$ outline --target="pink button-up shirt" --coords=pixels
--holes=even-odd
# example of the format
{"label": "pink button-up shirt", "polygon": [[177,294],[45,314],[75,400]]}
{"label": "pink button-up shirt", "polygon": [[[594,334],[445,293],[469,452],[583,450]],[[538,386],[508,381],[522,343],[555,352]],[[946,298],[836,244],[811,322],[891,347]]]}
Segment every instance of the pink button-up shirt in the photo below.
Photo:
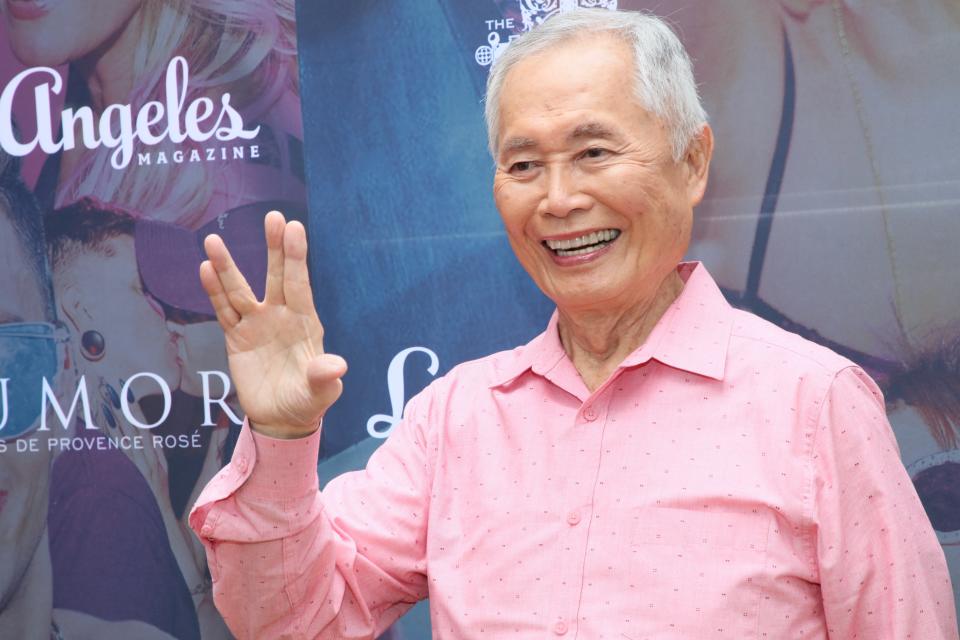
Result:
{"label": "pink button-up shirt", "polygon": [[403,420],[362,471],[344,474],[319,493],[316,469],[319,435],[292,441],[273,440],[244,428],[231,463],[207,486],[190,518],[206,544],[217,604],[233,632],[242,638],[371,638],[418,600],[429,596],[434,638],[729,639],[841,638],[934,640],[957,637],[953,598],[944,556],[899,457],[880,393],[860,368],[827,350],[729,306],[702,265],[681,265],[685,288],[648,338],[599,389],[590,394],[561,345],[554,316],[546,332],[520,348],[460,365],[409,402]]}

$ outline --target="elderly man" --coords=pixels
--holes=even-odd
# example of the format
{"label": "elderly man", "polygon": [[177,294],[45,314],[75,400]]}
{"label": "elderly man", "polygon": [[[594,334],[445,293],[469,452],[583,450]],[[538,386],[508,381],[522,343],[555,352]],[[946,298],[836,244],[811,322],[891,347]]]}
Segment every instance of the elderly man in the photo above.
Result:
{"label": "elderly man", "polygon": [[545,332],[525,346],[459,366],[408,403],[403,421],[362,471],[340,477],[317,491],[318,420],[339,395],[344,360],[325,353],[308,283],[305,229],[275,213],[267,215],[268,270],[265,298],[258,302],[219,237],[209,237],[201,277],[226,333],[231,370],[248,419],[232,461],[206,488],[190,519],[206,545],[218,604],[233,632],[244,638],[370,638],[429,594],[434,637],[727,638],[957,638],[952,598],[942,553],[902,465],[874,383],[845,359],[729,306],[702,265],[679,264],[689,240],[693,209],[704,193],[713,143],[685,53],[669,27],[648,15],[583,11],[557,17],[512,44],[491,70],[486,113],[496,168],[493,191],[512,246],[523,267],[558,308]]}

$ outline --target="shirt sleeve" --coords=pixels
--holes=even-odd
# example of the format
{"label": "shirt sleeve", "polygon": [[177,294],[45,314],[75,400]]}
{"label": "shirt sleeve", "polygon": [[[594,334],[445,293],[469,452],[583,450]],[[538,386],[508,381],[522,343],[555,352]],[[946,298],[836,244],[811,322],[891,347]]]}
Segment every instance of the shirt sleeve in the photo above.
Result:
{"label": "shirt sleeve", "polygon": [[190,515],[190,524],[203,541],[214,584],[214,600],[232,632],[240,638],[374,638],[427,593],[426,566],[426,526],[431,479],[430,448],[418,407],[421,396],[409,402],[404,419],[371,457],[365,470],[335,477],[321,493],[318,488],[317,467],[320,433],[298,440],[278,440],[255,433],[245,423],[230,463],[209,482]]}
{"label": "shirt sleeve", "polygon": [[898,447],[886,416],[882,395],[872,380],[860,368],[852,367],[839,371],[820,409],[814,448],[813,518],[816,531],[815,548],[825,617],[831,638],[914,638],[927,640],[956,639],[958,635],[951,584],[944,555],[911,481],[900,460]]}

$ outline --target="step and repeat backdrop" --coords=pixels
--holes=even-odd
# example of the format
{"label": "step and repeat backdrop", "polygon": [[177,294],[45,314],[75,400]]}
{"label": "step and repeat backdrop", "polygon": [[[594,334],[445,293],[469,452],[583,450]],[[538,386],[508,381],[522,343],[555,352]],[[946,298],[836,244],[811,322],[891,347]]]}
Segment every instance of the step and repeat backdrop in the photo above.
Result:
{"label": "step and repeat backdrop", "polygon": [[[516,37],[554,15],[580,6],[650,10],[670,18],[688,47],[717,139],[710,191],[698,214],[689,258],[704,260],[733,303],[849,356],[867,369],[883,388],[903,458],[960,584],[960,251],[960,141],[952,134],[960,91],[960,8],[951,0],[914,2],[829,0],[439,0],[435,2],[246,0],[0,0],[0,429],[0,638],[230,638],[215,609],[202,548],[186,527],[186,516],[201,487],[230,457],[242,417],[229,380],[221,334],[196,276],[204,234],[221,233],[255,288],[262,292],[265,261],[261,216],[275,208],[309,226],[314,289],[329,348],[349,360],[344,395],[327,415],[319,471],[322,481],[362,464],[401,418],[405,402],[458,362],[519,345],[543,330],[552,309],[513,259],[489,192],[493,171],[482,121],[483,89],[490,65]],[[430,637],[426,606],[418,605],[386,635],[409,640]]]}

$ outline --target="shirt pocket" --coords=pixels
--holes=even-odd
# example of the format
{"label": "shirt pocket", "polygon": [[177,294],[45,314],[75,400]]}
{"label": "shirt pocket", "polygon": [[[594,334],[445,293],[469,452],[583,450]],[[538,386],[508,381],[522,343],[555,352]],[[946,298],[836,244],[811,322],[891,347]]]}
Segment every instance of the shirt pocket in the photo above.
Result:
{"label": "shirt pocket", "polygon": [[773,516],[764,512],[727,512],[656,507],[634,508],[630,539],[631,589],[637,594],[638,638],[757,638],[758,614],[767,572],[767,540],[773,524]]}

